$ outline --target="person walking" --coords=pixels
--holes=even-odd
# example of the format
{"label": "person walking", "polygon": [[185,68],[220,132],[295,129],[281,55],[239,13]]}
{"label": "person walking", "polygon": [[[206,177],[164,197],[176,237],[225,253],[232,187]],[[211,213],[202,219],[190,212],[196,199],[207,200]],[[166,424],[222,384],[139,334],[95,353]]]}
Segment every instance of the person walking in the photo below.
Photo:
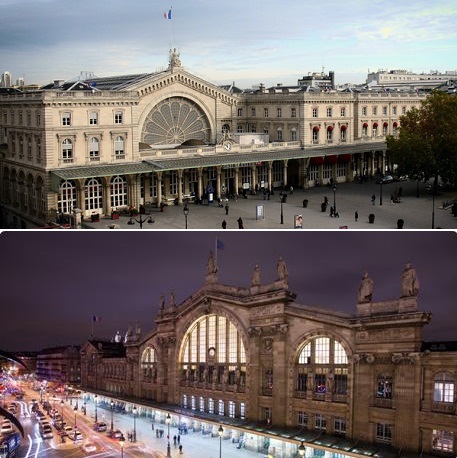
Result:
{"label": "person walking", "polygon": [[226,229],[227,225],[226,221],[224,219],[222,223],[222,228],[225,229]]}
{"label": "person walking", "polygon": [[182,454],[182,447],[183,449],[182,445],[179,445],[179,453]]}
{"label": "person walking", "polygon": [[239,217],[237,221],[238,223],[239,229],[244,229],[243,221],[241,217]]}
{"label": "person walking", "polygon": [[358,220],[359,214],[358,216],[358,211],[355,211],[355,219],[356,223]]}
{"label": "person walking", "polygon": [[375,205],[375,202],[376,198],[374,193],[371,198],[372,205]]}
{"label": "person walking", "polygon": [[229,207],[228,203],[226,203],[225,208],[225,214],[228,215],[229,213]]}

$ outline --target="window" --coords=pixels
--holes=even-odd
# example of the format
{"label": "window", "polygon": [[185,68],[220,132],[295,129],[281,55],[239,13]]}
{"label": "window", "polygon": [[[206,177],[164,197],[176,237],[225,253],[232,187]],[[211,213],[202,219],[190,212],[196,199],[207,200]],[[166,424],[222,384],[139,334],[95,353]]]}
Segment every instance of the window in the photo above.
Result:
{"label": "window", "polygon": [[242,108],[238,108],[237,111],[237,115],[238,117],[242,117],[243,115],[243,110]]}
{"label": "window", "polygon": [[291,108],[291,116],[292,118],[296,118],[296,108]]}
{"label": "window", "polygon": [[367,115],[367,107],[362,107],[362,115],[365,116]]}
{"label": "window", "polygon": [[297,139],[297,131],[294,129],[292,129],[291,132],[291,141],[296,141]]}
{"label": "window", "polygon": [[62,159],[64,163],[68,163],[73,162],[73,144],[71,140],[69,139],[64,139],[62,143]]}
{"label": "window", "polygon": [[199,400],[199,410],[202,412],[206,411],[205,410],[205,399],[202,397],[200,397]]}
{"label": "window", "polygon": [[98,125],[98,113],[96,112],[91,112],[89,116],[89,124],[92,125]]}
{"label": "window", "polygon": [[37,161],[40,162],[41,162],[41,157],[42,153],[41,148],[41,139],[38,138],[36,142],[36,153]]}
{"label": "window", "polygon": [[218,405],[218,414],[223,416],[225,413],[225,405],[223,400],[219,400]]}
{"label": "window", "polygon": [[250,128],[250,132],[255,133],[256,133],[256,124],[251,124]]}
{"label": "window", "polygon": [[281,108],[277,108],[277,117],[280,118],[282,117],[282,110]]}
{"label": "window", "polygon": [[392,113],[393,115],[397,115],[397,108],[398,107],[394,106],[392,108]]}
{"label": "window", "polygon": [[334,432],[335,434],[344,435],[346,434],[346,422],[345,418],[341,418],[337,417],[334,420]]}
{"label": "window", "polygon": [[36,115],[36,125],[39,126],[41,125],[41,115],[42,114],[38,113]]}
{"label": "window", "polygon": [[372,109],[372,113],[373,115],[377,115],[377,108],[375,105]]}
{"label": "window", "polygon": [[332,142],[333,138],[333,127],[331,126],[330,125],[327,129],[327,142],[330,143]]}
{"label": "window", "polygon": [[243,133],[243,126],[241,125],[237,125],[237,132],[239,133]]}
{"label": "window", "polygon": [[327,107],[327,117],[332,117],[332,109],[331,107]]}
{"label": "window", "polygon": [[123,112],[121,111],[116,111],[114,114],[114,124],[123,124]]}
{"label": "window", "polygon": [[383,115],[387,115],[388,108],[387,106],[383,106],[382,109],[382,113]]}
{"label": "window", "polygon": [[317,118],[318,116],[318,108],[313,108],[312,111],[312,116],[313,118]]}
{"label": "window", "polygon": [[98,161],[100,160],[99,147],[99,141],[97,138],[93,137],[90,139],[89,146],[89,153],[90,161]]}
{"label": "window", "polygon": [[376,424],[376,440],[379,442],[391,443],[392,439],[392,435],[391,426],[390,424],[383,424],[380,423]]}
{"label": "window", "polygon": [[432,439],[432,450],[447,453],[452,453],[454,450],[454,445],[455,441],[453,432],[436,430],[433,430]]}
{"label": "window", "polygon": [[318,143],[319,139],[319,129],[317,126],[313,128],[312,135],[313,143]]}
{"label": "window", "polygon": [[283,133],[281,128],[278,128],[277,131],[277,141],[283,141]]}
{"label": "window", "polygon": [[22,111],[19,111],[18,116],[18,121],[19,125],[22,125],[23,123],[23,115]]}
{"label": "window", "polygon": [[256,116],[256,108],[254,107],[252,108],[251,109],[251,116],[254,117]]}
{"label": "window", "polygon": [[103,209],[103,189],[102,184],[100,178],[93,178],[91,179],[87,179],[85,185],[85,193],[86,199],[85,197],[86,210],[92,210],[97,211]]}
{"label": "window", "polygon": [[[72,212],[72,209],[76,207],[76,185],[74,181],[63,181],[60,185],[58,199],[58,212],[67,214]],[[42,189],[42,194],[45,194]]]}
{"label": "window", "polygon": [[62,116],[62,126],[71,126],[71,113],[69,112],[63,112],[61,116]]}
{"label": "window", "polygon": [[406,110],[406,106],[402,106],[402,113],[403,115],[406,114],[407,108]]}
{"label": "window", "polygon": [[268,108],[264,108],[264,117],[267,118],[269,117],[269,112]]}
{"label": "window", "polygon": [[31,126],[31,113],[29,112],[27,112],[27,126]]}
{"label": "window", "polygon": [[298,426],[307,427],[308,425],[308,415],[306,412],[300,411],[298,412],[297,413],[297,424]]}
{"label": "window", "polygon": [[214,400],[211,398],[209,398],[208,401],[208,412],[210,413],[214,413]]}
{"label": "window", "polygon": [[315,419],[315,429],[322,430],[326,430],[326,420],[324,416],[320,414],[316,414]]}
{"label": "window", "polygon": [[341,107],[340,110],[340,115],[341,117],[345,117],[346,115],[346,109],[345,107]]}
{"label": "window", "polygon": [[121,176],[115,176],[111,178],[110,187],[111,201],[111,205],[113,208],[121,206],[127,205],[127,181],[125,177]]}
{"label": "window", "polygon": [[393,385],[392,376],[388,375],[381,374],[377,376],[377,382],[376,397],[378,398],[391,399],[392,397],[393,389]]}
{"label": "window", "polygon": [[115,159],[124,159],[125,157],[124,144],[124,138],[121,136],[117,136],[119,137],[116,137],[114,146],[115,152]]}
{"label": "window", "polygon": [[455,385],[453,377],[449,374],[439,374],[435,376],[434,383],[434,389],[433,400],[436,402],[453,403],[455,398],[454,393]]}
{"label": "window", "polygon": [[229,401],[228,404],[229,417],[231,418],[235,418],[235,402],[233,401]]}

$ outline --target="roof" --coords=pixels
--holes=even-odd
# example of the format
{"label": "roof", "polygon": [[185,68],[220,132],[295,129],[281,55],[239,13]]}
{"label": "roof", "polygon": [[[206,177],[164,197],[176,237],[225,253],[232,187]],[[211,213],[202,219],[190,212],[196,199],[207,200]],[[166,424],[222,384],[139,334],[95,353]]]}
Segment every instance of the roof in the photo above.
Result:
{"label": "roof", "polygon": [[85,81],[88,85],[97,90],[121,90],[125,89],[129,86],[135,84],[151,77],[154,73],[141,73],[143,74],[122,75],[107,77],[102,77],[94,78]]}

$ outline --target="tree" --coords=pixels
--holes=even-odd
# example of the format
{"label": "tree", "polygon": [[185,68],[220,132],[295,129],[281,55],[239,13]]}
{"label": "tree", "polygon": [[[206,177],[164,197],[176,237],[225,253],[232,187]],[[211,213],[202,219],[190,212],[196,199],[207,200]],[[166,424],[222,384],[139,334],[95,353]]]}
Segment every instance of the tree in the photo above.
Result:
{"label": "tree", "polygon": [[387,136],[387,147],[393,163],[397,164],[399,175],[408,175],[413,179],[421,179],[428,180],[433,179],[436,186],[439,176],[445,184],[457,185],[457,96],[434,90],[421,104],[419,109],[413,108],[400,118],[399,137]]}

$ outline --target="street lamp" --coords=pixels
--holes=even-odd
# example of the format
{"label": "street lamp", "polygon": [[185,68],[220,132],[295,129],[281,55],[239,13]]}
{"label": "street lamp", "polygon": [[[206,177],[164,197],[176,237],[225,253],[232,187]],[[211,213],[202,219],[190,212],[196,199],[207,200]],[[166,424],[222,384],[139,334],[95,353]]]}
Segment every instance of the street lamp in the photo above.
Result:
{"label": "street lamp", "polygon": [[113,418],[114,402],[112,399],[110,403],[111,411],[111,431],[112,433],[114,429]]}
{"label": "street lamp", "polygon": [[83,410],[85,416],[86,414],[86,401],[84,401],[83,404]]}
{"label": "street lamp", "polygon": [[168,432],[167,437],[168,441],[167,446],[167,458],[169,458],[171,457],[170,440],[170,429],[171,417],[169,413],[168,413],[165,421],[168,427]]}
{"label": "street lamp", "polygon": [[94,398],[95,408],[95,423],[99,422],[98,421],[97,409],[98,401],[98,395],[96,394]]}
{"label": "street lamp", "polygon": [[132,410],[133,417],[134,421],[134,426],[133,437],[132,441],[135,442],[136,442],[136,416],[138,411],[135,405]]}
{"label": "street lamp", "polygon": [[123,451],[125,443],[125,439],[123,435],[122,434],[119,440],[119,442],[121,449],[121,458],[123,458]]}
{"label": "street lamp", "polygon": [[76,412],[77,414],[77,408],[75,405],[74,410],[74,427],[75,431],[77,427]]}
{"label": "street lamp", "polygon": [[131,217],[127,224],[130,225],[134,225],[135,223],[135,221],[140,224],[140,229],[142,229],[144,223],[147,222],[148,224],[152,224],[155,222],[152,218],[152,216],[150,216],[145,219],[143,219],[142,214],[140,214],[140,218],[139,220],[133,217]]}
{"label": "street lamp", "polygon": [[187,205],[187,203],[186,203],[183,209],[183,213],[185,217],[185,229],[187,229],[188,228],[187,219],[189,213],[189,209]]}
{"label": "street lamp", "polygon": [[280,195],[280,205],[281,203],[280,212],[280,224],[284,224],[283,211],[283,207],[284,195]]}
{"label": "street lamp", "polygon": [[337,188],[336,185],[333,185],[334,201],[333,210],[334,208],[334,216],[338,215],[337,214],[336,205],[336,192]]}
{"label": "street lamp", "polygon": [[64,416],[63,414],[64,402],[62,399],[61,404],[61,411],[62,423],[63,421]]}
{"label": "street lamp", "polygon": [[219,439],[220,437],[220,443],[219,458],[221,458],[221,453],[222,439],[223,433],[224,431],[222,425],[220,425],[218,429]]}
{"label": "street lamp", "polygon": [[305,456],[306,449],[304,445],[303,440],[298,448],[298,452],[300,456]]}
{"label": "street lamp", "polygon": [[383,182],[381,177],[380,182],[380,196],[379,205],[382,205],[382,196]]}

